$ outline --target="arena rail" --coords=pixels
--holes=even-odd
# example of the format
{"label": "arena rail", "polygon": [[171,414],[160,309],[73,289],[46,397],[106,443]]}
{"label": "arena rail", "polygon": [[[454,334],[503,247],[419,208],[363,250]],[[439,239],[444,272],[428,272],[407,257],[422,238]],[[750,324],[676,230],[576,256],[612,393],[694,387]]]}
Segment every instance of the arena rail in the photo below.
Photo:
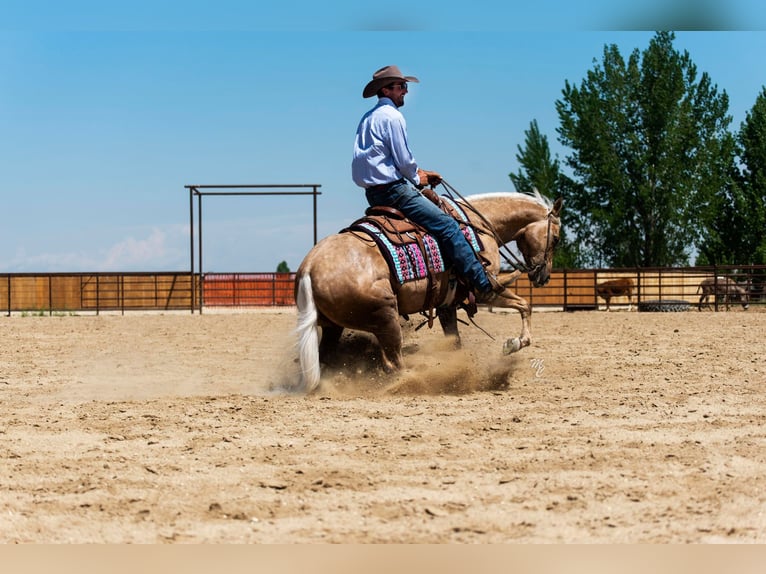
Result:
{"label": "arena rail", "polygon": [[[510,287],[536,307],[559,307],[566,311],[587,310],[596,310],[607,307],[605,301],[598,297],[596,288],[601,283],[612,279],[629,278],[633,281],[634,288],[630,302],[626,296],[613,297],[611,307],[618,307],[649,302],[684,302],[695,307],[701,302],[700,283],[705,279],[727,277],[735,281],[748,291],[750,304],[766,304],[764,285],[766,281],[766,266],[760,265],[730,266],[631,268],[569,269],[553,270],[549,283],[542,287],[533,287],[526,276],[521,277]],[[716,312],[720,307],[718,298],[710,298],[709,304]]]}
{"label": "arena rail", "polygon": [[[8,316],[13,313],[38,314],[115,311],[150,310],[160,311],[179,310],[202,311],[203,307],[229,307],[233,308],[294,306],[294,273],[211,273],[200,275],[187,272],[111,272],[107,273],[0,273],[0,312]],[[596,295],[596,286],[603,281],[618,278],[632,278],[635,287],[630,304],[651,301],[684,301],[695,307],[700,300],[699,285],[703,279],[714,277],[729,277],[747,289],[751,305],[766,305],[766,266],[712,266],[677,268],[566,269],[553,270],[549,284],[534,288],[524,275],[510,287],[536,307],[556,307],[568,311],[605,309],[605,302]],[[628,297],[615,297],[611,303],[612,307],[627,306]],[[721,306],[718,300],[710,299],[710,306],[717,311]]]}
{"label": "arena rail", "polygon": [[0,274],[0,312],[4,311],[9,316],[14,312],[39,315],[58,313],[116,311],[145,310],[182,310],[190,308],[193,289],[199,281],[198,275],[193,277],[187,272],[95,272],[91,273],[30,273]]}

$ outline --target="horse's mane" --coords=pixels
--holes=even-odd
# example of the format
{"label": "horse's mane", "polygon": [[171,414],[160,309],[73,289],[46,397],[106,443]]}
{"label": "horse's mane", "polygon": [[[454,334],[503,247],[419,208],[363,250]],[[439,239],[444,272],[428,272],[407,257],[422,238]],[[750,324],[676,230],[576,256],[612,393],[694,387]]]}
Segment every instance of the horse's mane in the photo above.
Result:
{"label": "horse's mane", "polygon": [[529,201],[544,207],[549,210],[553,208],[553,201],[543,195],[535,188],[532,193],[514,192],[496,192],[470,195],[465,199],[470,202],[473,199],[499,197],[497,198],[517,197],[524,200]]}

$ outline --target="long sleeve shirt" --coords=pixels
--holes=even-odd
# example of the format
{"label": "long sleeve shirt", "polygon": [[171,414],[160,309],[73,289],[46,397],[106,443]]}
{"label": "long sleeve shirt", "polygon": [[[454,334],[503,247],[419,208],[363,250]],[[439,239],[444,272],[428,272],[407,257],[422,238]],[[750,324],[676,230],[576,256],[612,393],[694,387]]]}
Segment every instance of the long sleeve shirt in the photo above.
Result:
{"label": "long sleeve shirt", "polygon": [[359,186],[363,188],[395,181],[403,177],[416,185],[420,183],[417,173],[418,166],[408,146],[406,124],[404,117],[390,98],[380,98],[376,106],[362,117],[356,132],[352,165],[352,180]]}

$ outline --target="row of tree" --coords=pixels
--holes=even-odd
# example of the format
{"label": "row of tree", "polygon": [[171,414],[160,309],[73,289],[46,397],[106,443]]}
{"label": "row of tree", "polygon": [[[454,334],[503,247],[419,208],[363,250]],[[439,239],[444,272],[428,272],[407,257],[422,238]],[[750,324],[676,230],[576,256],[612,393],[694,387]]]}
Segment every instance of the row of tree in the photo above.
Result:
{"label": "row of tree", "polygon": [[760,93],[737,133],[731,133],[727,92],[718,90],[706,72],[699,75],[687,51],[680,53],[673,47],[674,33],[658,31],[642,54],[636,48],[626,62],[615,45],[605,46],[602,59],[577,87],[567,81],[556,106],[559,118],[558,141],[572,151],[564,160],[565,172],[558,158],[552,158],[546,135],[541,134],[536,121],[532,121],[523,146],[518,145],[519,172],[508,174],[517,190],[525,193],[535,188],[548,197],[564,196],[563,227],[565,233],[554,264],[559,267],[611,266],[620,267],[726,264],[766,264],[766,88]]}

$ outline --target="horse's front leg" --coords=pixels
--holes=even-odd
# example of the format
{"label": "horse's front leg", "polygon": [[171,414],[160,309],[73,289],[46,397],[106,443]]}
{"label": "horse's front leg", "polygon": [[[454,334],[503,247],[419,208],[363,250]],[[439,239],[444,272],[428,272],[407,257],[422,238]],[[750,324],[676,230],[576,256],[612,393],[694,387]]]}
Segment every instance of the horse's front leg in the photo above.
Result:
{"label": "horse's front leg", "polygon": [[493,302],[494,307],[510,308],[517,310],[521,314],[522,328],[519,337],[507,339],[503,347],[503,354],[510,354],[518,351],[522,348],[531,345],[531,307],[526,300],[514,293],[507,290],[499,294]]}

